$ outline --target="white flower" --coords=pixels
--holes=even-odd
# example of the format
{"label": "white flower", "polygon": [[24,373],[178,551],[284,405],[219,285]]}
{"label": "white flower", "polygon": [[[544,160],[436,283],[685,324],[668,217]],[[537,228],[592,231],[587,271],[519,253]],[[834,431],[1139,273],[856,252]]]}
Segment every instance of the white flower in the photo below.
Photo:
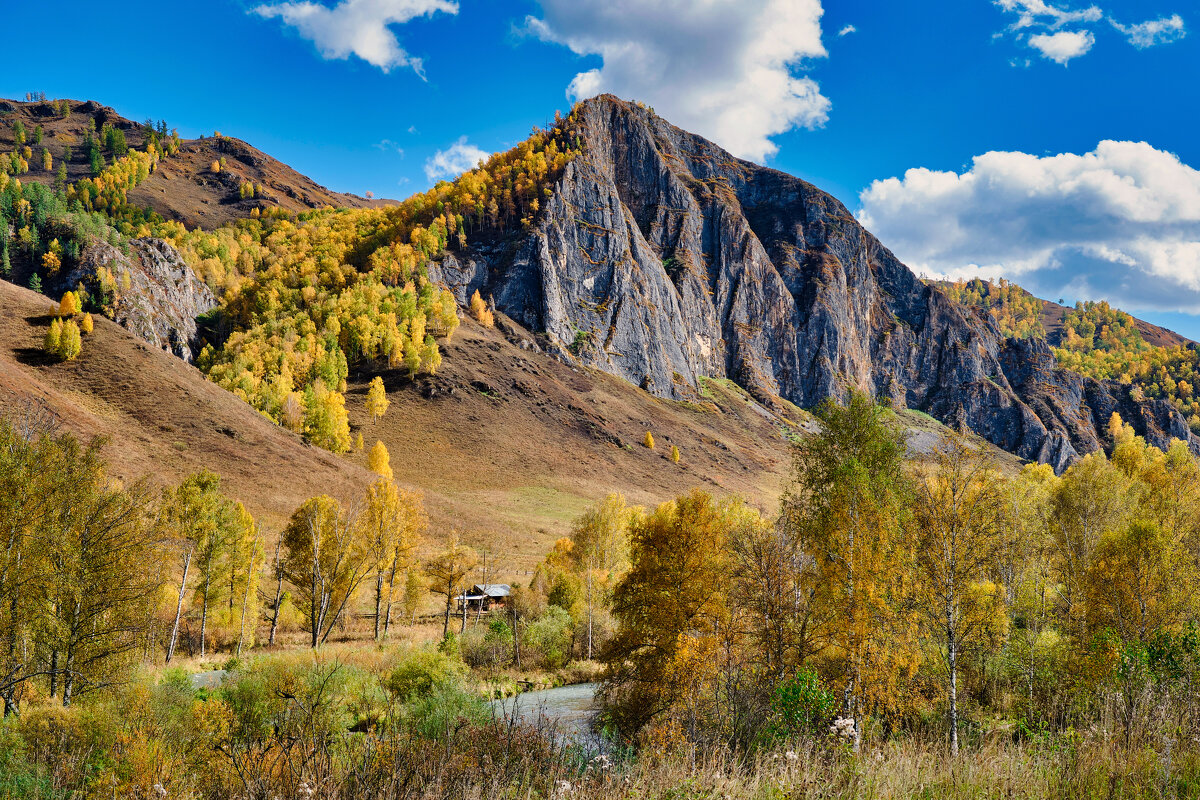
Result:
{"label": "white flower", "polygon": [[850,739],[854,737],[855,731],[855,720],[852,718],[837,718],[834,722],[829,731],[831,735],[839,736],[844,739]]}
{"label": "white flower", "polygon": [[152,787],[152,793],[156,796],[161,798],[166,796],[168,791],[164,788],[161,783],[155,783]]}
{"label": "white flower", "polygon": [[557,792],[564,794],[570,793],[572,789],[572,784],[565,780],[560,780],[555,783],[555,788]]}
{"label": "white flower", "polygon": [[794,751],[790,750],[785,752],[785,758],[790,762],[795,762],[799,760],[799,755]]}

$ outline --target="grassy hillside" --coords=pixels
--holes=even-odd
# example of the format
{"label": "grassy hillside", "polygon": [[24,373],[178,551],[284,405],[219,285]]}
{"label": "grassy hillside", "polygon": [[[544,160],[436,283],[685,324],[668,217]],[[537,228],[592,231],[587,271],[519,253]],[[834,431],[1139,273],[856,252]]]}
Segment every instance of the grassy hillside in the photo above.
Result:
{"label": "grassy hillside", "polygon": [[104,436],[110,439],[104,453],[117,477],[128,482],[147,475],[157,482],[173,482],[204,467],[221,473],[229,491],[269,526],[276,527],[308,496],[322,492],[359,493],[371,477],[362,469],[309,444],[271,422],[176,357],[150,347],[113,322],[96,316],[94,332],[85,338],[80,356],[72,362],[54,363],[41,354],[41,341],[56,305],[43,295],[0,281],[0,389],[9,397],[31,397],[42,401],[61,418],[65,428],[84,438]]}

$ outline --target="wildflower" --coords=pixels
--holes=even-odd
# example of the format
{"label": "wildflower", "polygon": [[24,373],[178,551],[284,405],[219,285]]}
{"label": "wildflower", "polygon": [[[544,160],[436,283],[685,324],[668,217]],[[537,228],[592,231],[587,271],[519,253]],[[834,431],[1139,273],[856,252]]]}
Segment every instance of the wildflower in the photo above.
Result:
{"label": "wildflower", "polygon": [[571,792],[572,788],[572,784],[565,780],[558,780],[555,785],[556,792],[563,794],[567,794]]}
{"label": "wildflower", "polygon": [[156,782],[152,787],[152,792],[154,796],[161,798],[167,796],[167,790],[163,787],[161,783]]}
{"label": "wildflower", "polygon": [[844,739],[850,739],[854,737],[855,731],[855,720],[852,718],[837,718],[831,727],[829,733]]}
{"label": "wildflower", "polygon": [[788,750],[785,754],[785,758],[790,762],[795,762],[799,760],[798,754],[794,751]]}

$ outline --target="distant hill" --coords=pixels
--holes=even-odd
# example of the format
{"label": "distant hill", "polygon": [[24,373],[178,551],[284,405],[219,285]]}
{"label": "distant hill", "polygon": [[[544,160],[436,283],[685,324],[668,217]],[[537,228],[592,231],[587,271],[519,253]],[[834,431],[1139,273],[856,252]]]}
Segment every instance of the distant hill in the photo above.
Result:
{"label": "distant hill", "polygon": [[[205,136],[199,139],[182,139],[180,150],[143,183],[129,192],[128,202],[152,209],[167,219],[177,220],[190,227],[212,228],[249,215],[254,208],[279,207],[292,213],[324,207],[366,207],[386,203],[327,189],[288,166],[240,140],[230,137]],[[0,151],[11,151],[15,145],[14,123],[20,119],[27,132],[27,142],[33,152],[29,172],[19,178],[47,184],[54,183],[56,168],[70,149],[71,158],[65,161],[69,183],[92,175],[92,169],[82,146],[90,120],[96,132],[107,122],[121,131],[129,148],[144,149],[147,139],[147,123],[137,123],[94,101],[63,100],[35,102],[0,100]],[[41,168],[41,148],[50,150],[54,166],[49,172]],[[243,182],[262,187],[256,197],[241,197]],[[33,144],[32,138],[38,125],[43,129],[41,143]],[[225,166],[213,173],[211,165],[225,158]]]}

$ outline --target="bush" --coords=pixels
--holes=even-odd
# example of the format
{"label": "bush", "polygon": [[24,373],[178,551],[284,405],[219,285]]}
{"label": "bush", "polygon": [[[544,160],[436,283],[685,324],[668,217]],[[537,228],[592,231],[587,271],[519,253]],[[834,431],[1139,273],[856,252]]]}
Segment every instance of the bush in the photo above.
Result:
{"label": "bush", "polygon": [[826,733],[836,714],[837,705],[834,695],[828,690],[815,672],[803,668],[792,677],[782,682],[776,687],[772,701],[773,722],[771,731],[777,738],[786,739],[809,736],[819,736]]}
{"label": "bush", "polygon": [[403,659],[392,671],[386,681],[386,688],[400,703],[407,703],[437,691],[460,688],[464,675],[464,667],[461,661],[450,657],[443,653],[424,650],[416,650],[406,655]]}
{"label": "bush", "polygon": [[501,618],[492,618],[486,628],[476,626],[468,629],[460,639],[460,648],[463,661],[473,668],[492,667],[512,660],[512,630]]}
{"label": "bush", "polygon": [[524,659],[528,659],[545,669],[554,670],[563,666],[570,660],[571,650],[573,621],[569,613],[558,606],[549,606],[542,615],[522,632],[522,654]]}

